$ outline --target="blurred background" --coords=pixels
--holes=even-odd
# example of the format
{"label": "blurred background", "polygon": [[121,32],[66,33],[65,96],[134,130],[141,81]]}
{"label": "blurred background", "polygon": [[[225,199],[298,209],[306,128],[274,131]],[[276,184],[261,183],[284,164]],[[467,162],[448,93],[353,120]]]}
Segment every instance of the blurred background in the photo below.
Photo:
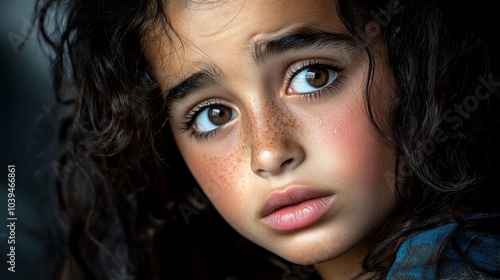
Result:
{"label": "blurred background", "polygon": [[[31,22],[34,6],[34,0],[1,0],[0,5],[0,121],[1,126],[0,149],[0,207],[0,280],[21,279],[49,279],[48,272],[50,268],[48,261],[55,253],[55,246],[48,238],[48,226],[53,220],[50,215],[51,204],[48,190],[52,187],[50,177],[53,173],[51,165],[55,154],[53,150],[57,123],[52,116],[53,97],[47,56],[41,49],[35,36],[28,31],[34,26]],[[16,201],[15,216],[17,218],[15,230],[15,273],[8,271],[7,255],[9,251],[8,237],[9,233],[7,215],[7,165],[15,165],[16,169],[15,174],[16,178],[15,197]],[[25,45],[18,49],[25,37]]]}

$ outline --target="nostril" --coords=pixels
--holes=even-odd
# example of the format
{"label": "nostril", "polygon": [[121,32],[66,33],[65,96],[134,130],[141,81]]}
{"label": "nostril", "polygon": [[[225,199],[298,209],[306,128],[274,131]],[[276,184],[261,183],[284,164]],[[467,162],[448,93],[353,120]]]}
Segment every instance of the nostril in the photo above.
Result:
{"label": "nostril", "polygon": [[285,160],[283,163],[282,161],[281,168],[285,168],[293,163],[294,159],[293,158],[289,158],[291,159]]}
{"label": "nostril", "polygon": [[284,170],[288,169],[294,163],[294,159],[292,158],[289,159],[284,161],[279,165],[275,166],[278,168],[274,169],[269,168],[265,169],[259,169],[257,172],[262,176],[268,176],[272,174],[276,174],[281,172]]}

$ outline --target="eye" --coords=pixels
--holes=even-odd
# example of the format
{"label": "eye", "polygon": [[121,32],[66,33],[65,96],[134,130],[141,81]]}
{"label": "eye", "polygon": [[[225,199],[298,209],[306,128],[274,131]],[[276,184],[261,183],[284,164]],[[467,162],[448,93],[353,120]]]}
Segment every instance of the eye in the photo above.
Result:
{"label": "eye", "polygon": [[328,86],[334,82],[339,74],[334,70],[327,66],[321,65],[312,65],[314,66],[309,66],[297,71],[295,75],[291,78],[290,85],[288,89],[288,93],[293,94],[305,94],[319,91]]}
{"label": "eye", "polygon": [[193,127],[196,131],[201,133],[213,131],[219,128],[219,127],[232,120],[237,116],[237,111],[229,107],[222,105],[210,105],[200,110],[196,116],[193,123]]}

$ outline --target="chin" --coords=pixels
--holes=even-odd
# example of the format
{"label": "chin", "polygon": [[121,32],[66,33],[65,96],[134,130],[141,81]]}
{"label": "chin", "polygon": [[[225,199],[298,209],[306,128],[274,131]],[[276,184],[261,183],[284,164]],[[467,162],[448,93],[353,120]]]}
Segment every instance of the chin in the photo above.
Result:
{"label": "chin", "polygon": [[341,256],[346,253],[348,249],[338,248],[331,244],[323,244],[322,246],[310,245],[301,247],[306,247],[305,251],[299,247],[301,246],[294,247],[296,248],[292,250],[293,245],[288,246],[290,247],[285,251],[276,252],[274,253],[286,260],[296,264],[303,265],[313,265],[327,261]]}

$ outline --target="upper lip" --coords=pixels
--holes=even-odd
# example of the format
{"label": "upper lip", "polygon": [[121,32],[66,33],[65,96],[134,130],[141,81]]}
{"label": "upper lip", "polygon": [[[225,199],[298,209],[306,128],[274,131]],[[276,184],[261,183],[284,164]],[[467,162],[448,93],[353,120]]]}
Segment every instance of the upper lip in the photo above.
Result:
{"label": "upper lip", "polygon": [[291,185],[270,193],[264,200],[264,204],[261,210],[261,217],[265,217],[271,214],[277,210],[284,207],[288,206],[295,205],[308,200],[328,196],[333,194],[330,192],[301,185]]}

